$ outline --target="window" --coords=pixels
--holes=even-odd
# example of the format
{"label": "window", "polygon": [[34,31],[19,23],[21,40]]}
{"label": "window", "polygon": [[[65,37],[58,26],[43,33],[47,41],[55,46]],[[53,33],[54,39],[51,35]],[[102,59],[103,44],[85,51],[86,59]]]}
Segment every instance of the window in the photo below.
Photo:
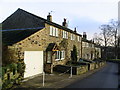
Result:
{"label": "window", "polygon": [[52,25],[51,27],[50,25],[50,35],[53,35]]}
{"label": "window", "polygon": [[65,51],[61,51],[61,59],[64,59],[65,57]]}
{"label": "window", "polygon": [[78,41],[81,42],[81,37],[80,36],[76,36],[78,37]]}
{"label": "window", "polygon": [[88,47],[88,44],[87,41],[85,47]]}
{"label": "window", "polygon": [[56,28],[56,35],[54,35],[58,37],[58,28]]}
{"label": "window", "polygon": [[71,40],[75,40],[75,35],[73,34],[71,34]]}
{"label": "window", "polygon": [[60,51],[56,51],[56,55],[55,58],[56,60],[60,60],[60,53],[61,55]]}
{"label": "window", "polygon": [[55,59],[57,60],[61,60],[65,58],[65,51],[56,51],[56,54]]}
{"label": "window", "polygon": [[53,36],[55,36],[56,32],[54,26],[52,30],[53,30]]}
{"label": "window", "polygon": [[57,28],[50,26],[50,34],[51,36],[55,36],[58,37],[58,28]]}
{"label": "window", "polygon": [[68,38],[68,32],[63,30],[63,38],[69,39]]}
{"label": "window", "polygon": [[48,51],[47,56],[47,63],[53,63],[51,62],[51,58],[52,52],[50,51]]}
{"label": "window", "polygon": [[82,46],[85,47],[85,42],[82,42]]}

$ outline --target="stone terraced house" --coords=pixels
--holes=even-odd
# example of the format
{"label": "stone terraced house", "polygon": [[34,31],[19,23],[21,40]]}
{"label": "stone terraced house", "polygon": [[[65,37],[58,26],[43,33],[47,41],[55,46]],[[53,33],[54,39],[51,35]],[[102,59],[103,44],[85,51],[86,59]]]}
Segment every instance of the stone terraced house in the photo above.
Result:
{"label": "stone terraced house", "polygon": [[92,60],[96,58],[101,58],[101,47],[100,46],[95,44],[92,40],[87,40],[87,36],[85,31],[83,34],[82,43],[82,52],[81,50],[82,54],[82,57],[83,59]]}
{"label": "stone terraced house", "polygon": [[71,60],[71,53],[73,50],[73,46],[75,45],[77,49],[78,54],[78,58],[82,58],[83,57],[82,54],[83,50],[82,49],[82,35],[81,35],[76,32],[76,28],[74,31],[68,28],[67,27],[66,19],[64,19],[64,22],[60,25],[53,22],[52,21],[52,16],[49,14],[46,19],[40,17],[30,13],[24,10],[20,9],[19,9],[16,11],[10,16],[5,20],[2,23],[2,31],[3,29],[2,35],[3,43],[8,46],[9,49],[14,49],[15,51],[15,55],[13,55],[17,57],[17,59],[23,59],[26,65],[25,73],[24,74],[24,78],[32,76],[43,72],[43,70],[46,72],[52,73],[53,71],[53,67],[55,67],[57,65],[64,65],[69,61]]}

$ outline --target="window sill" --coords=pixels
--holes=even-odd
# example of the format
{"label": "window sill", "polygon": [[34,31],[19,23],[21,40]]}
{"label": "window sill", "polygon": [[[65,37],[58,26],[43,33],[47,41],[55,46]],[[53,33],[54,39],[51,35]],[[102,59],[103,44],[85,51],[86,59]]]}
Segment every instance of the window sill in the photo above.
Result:
{"label": "window sill", "polygon": [[60,36],[55,36],[49,35],[50,37],[54,37],[58,38]]}
{"label": "window sill", "polygon": [[61,59],[55,59],[55,61],[59,61]]}
{"label": "window sill", "polygon": [[55,59],[55,61],[61,61],[65,59],[63,58],[59,59]]}
{"label": "window sill", "polygon": [[65,59],[63,58],[59,59],[61,60]]}

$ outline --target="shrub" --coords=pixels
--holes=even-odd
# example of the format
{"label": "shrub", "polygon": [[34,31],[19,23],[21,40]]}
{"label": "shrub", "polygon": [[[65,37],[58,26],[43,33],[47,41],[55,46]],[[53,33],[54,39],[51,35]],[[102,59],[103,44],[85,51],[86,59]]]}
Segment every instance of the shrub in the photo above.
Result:
{"label": "shrub", "polygon": [[6,67],[2,67],[2,79],[7,71],[7,68]]}
{"label": "shrub", "polygon": [[25,64],[23,63],[18,63],[17,67],[17,71],[18,73],[23,74],[25,70]]}
{"label": "shrub", "polygon": [[9,65],[10,71],[17,70],[17,64],[16,63],[12,63]]}
{"label": "shrub", "polygon": [[71,57],[73,62],[77,62],[77,49],[75,45],[73,47],[73,51],[71,53]]}

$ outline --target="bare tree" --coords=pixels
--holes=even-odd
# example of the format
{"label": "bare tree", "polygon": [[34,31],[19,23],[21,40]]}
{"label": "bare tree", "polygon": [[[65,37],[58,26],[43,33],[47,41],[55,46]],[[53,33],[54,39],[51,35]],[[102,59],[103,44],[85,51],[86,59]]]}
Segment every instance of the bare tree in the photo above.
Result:
{"label": "bare tree", "polygon": [[100,26],[101,31],[100,35],[103,37],[101,39],[104,46],[104,56],[106,60],[107,58],[107,46],[110,46],[111,44],[112,39],[111,41],[112,33],[112,27],[111,26],[107,24],[104,24]]}
{"label": "bare tree", "polygon": [[115,48],[115,54],[116,60],[118,56],[117,55],[117,49],[118,41],[117,43],[118,39],[118,21],[116,21],[112,19],[110,23],[110,24],[112,28],[112,32],[113,42],[114,40],[113,44]]}
{"label": "bare tree", "polygon": [[102,41],[101,37],[102,38],[100,34],[96,33],[94,33],[93,39],[94,43],[96,43],[98,45],[103,45]]}
{"label": "bare tree", "polygon": [[100,26],[101,31],[100,35],[103,37],[101,39],[105,47],[110,46],[112,34],[112,27],[109,25],[105,24]]}

